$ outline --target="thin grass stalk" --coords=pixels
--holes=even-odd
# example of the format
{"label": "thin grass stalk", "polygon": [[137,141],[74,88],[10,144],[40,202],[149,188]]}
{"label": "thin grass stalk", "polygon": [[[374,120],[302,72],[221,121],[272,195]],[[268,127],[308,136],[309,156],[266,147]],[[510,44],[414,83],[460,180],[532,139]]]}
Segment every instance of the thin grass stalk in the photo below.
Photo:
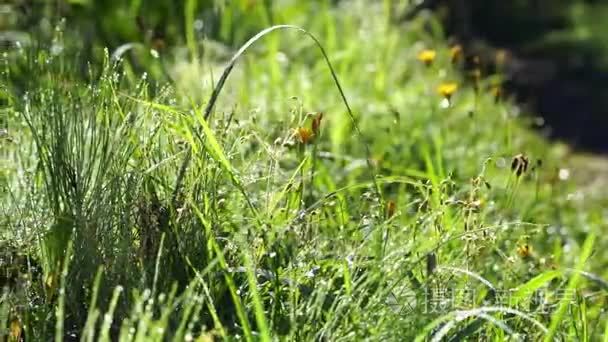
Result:
{"label": "thin grass stalk", "polygon": [[[210,98],[205,108],[203,117],[205,121],[208,120],[226,81],[232,70],[241,56],[255,43],[260,39],[273,31],[285,29],[294,30],[304,33],[308,37],[313,40],[325,60],[337,89],[346,108],[354,128],[357,134],[361,139],[365,147],[366,153],[366,162],[375,191],[382,204],[384,202],[381,190],[377,181],[371,159],[371,152],[369,146],[365,141],[363,134],[359,127],[358,122],[349,104],[334,68],[329,59],[329,57],[319,40],[311,33],[301,27],[293,25],[276,25],[261,31],[253,37],[248,40],[233,56],[224,70],[213,90]],[[179,207],[178,202],[184,177],[191,162],[192,154],[192,147],[189,146],[184,159],[180,167],[174,189],[172,200],[174,208]]]}

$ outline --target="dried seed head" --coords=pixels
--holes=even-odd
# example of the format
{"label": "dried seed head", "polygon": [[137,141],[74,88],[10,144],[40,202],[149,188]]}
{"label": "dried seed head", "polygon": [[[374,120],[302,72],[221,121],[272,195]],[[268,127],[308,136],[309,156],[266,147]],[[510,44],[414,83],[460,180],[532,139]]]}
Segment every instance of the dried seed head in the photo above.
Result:
{"label": "dried seed head", "polygon": [[323,113],[322,112],[318,112],[313,118],[312,123],[312,131],[315,135],[319,135],[320,131],[321,123],[321,121],[323,117]]}
{"label": "dried seed head", "polygon": [[458,44],[453,46],[450,49],[450,55],[451,61],[452,63],[456,63],[460,58],[463,50],[461,45]]}
{"label": "dried seed head", "polygon": [[386,215],[387,219],[393,217],[395,213],[396,209],[396,205],[395,201],[391,200],[389,200],[386,204]]}
{"label": "dried seed head", "polygon": [[477,91],[479,88],[479,84],[481,80],[482,73],[480,68],[478,67],[477,67],[471,71],[470,74],[471,78],[473,82],[474,89]]}
{"label": "dried seed head", "polygon": [[490,91],[496,103],[498,103],[502,97],[502,87],[499,85],[495,85],[491,87]]}
{"label": "dried seed head", "polygon": [[429,276],[430,277],[434,272],[437,266],[437,255],[434,253],[430,253],[426,255],[426,260],[427,276]]}
{"label": "dried seed head", "polygon": [[515,156],[514,156],[512,160],[511,168],[514,173],[515,173],[517,177],[519,177],[525,173],[528,169],[529,163],[529,159],[523,154],[519,154]]}
{"label": "dried seed head", "polygon": [[495,58],[496,65],[501,66],[505,65],[509,58],[509,52],[503,49],[500,49],[496,51]]}

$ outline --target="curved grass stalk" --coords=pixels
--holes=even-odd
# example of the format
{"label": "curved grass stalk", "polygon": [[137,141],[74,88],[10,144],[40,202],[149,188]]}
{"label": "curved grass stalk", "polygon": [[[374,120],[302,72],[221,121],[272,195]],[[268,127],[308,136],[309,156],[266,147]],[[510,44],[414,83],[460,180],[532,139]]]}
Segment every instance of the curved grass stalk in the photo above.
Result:
{"label": "curved grass stalk", "polygon": [[[272,32],[278,30],[295,30],[303,33],[313,41],[321,53],[329,69],[335,85],[339,92],[358,137],[364,138],[359,126],[358,122],[349,104],[334,68],[330,61],[326,52],[319,40],[310,32],[298,26],[292,25],[275,25],[261,31],[244,43],[233,56],[224,70],[213,90],[209,100],[205,108],[203,116],[204,121],[208,120],[226,81],[240,57],[255,43],[262,38]],[[191,162],[192,154],[192,147],[189,148],[180,168],[174,189],[172,200],[174,207],[177,207],[177,201],[179,197],[184,177]],[[371,152],[368,144],[362,138],[366,151],[366,161],[376,193],[381,202],[383,202],[381,190],[375,176],[374,169],[371,160]]]}
{"label": "curved grass stalk", "polygon": [[468,270],[459,268],[446,266],[441,266],[437,268],[437,271],[448,271],[453,273],[457,273],[464,274],[470,277],[474,278],[485,285],[491,290],[495,292],[496,292],[496,287],[489,281],[476,273],[473,272]]}
{"label": "curved grass stalk", "polygon": [[[458,316],[446,324],[433,336],[432,342],[438,342],[443,340],[451,329],[459,323],[464,320],[470,317],[466,315]],[[515,335],[515,332],[507,325],[502,321],[497,319],[490,315],[483,313],[476,315],[478,317],[492,323],[497,326],[510,335]]]}
{"label": "curved grass stalk", "polygon": [[[469,310],[459,310],[451,312],[434,320],[424,328],[420,334],[416,337],[415,341],[420,342],[427,339],[427,334],[443,323],[446,322],[444,326],[449,326],[448,330],[455,324],[468,318],[477,316],[478,317],[484,318],[488,317],[488,313],[492,313],[497,312],[515,315],[531,323],[538,328],[545,334],[549,332],[549,331],[542,323],[530,316],[518,310],[506,307],[487,306]],[[437,336],[439,332],[435,335],[433,340],[436,340],[435,337],[439,337],[439,339],[445,335],[447,331],[444,331],[442,336]]]}

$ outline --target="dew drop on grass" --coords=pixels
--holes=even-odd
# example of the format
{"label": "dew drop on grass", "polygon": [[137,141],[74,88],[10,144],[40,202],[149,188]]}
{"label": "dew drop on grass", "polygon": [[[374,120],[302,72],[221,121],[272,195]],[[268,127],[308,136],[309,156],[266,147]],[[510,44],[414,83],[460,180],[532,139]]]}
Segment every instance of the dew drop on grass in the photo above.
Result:
{"label": "dew drop on grass", "polygon": [[290,61],[289,60],[286,54],[280,51],[276,53],[276,61],[280,64],[286,64]]}
{"label": "dew drop on grass", "polygon": [[198,19],[194,21],[193,25],[195,30],[198,31],[202,31],[202,30],[204,27],[204,21],[202,19]]}
{"label": "dew drop on grass", "polygon": [[56,56],[60,55],[63,51],[64,50],[64,46],[61,44],[55,43],[51,46],[51,50],[50,50],[52,55]]}
{"label": "dew drop on grass", "polygon": [[570,171],[567,169],[560,169],[558,175],[559,179],[563,181],[565,181],[569,179],[570,175]]}

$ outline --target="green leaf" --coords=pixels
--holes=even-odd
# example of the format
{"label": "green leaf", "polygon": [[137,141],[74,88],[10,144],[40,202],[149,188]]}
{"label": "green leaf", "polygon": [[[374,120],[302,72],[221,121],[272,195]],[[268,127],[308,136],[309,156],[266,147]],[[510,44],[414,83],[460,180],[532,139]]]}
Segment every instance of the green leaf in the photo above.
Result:
{"label": "green leaf", "polygon": [[562,275],[562,271],[553,270],[542,273],[533,278],[523,285],[518,287],[510,298],[510,306],[516,306],[522,301],[528,297],[536,291],[554,279]]}

